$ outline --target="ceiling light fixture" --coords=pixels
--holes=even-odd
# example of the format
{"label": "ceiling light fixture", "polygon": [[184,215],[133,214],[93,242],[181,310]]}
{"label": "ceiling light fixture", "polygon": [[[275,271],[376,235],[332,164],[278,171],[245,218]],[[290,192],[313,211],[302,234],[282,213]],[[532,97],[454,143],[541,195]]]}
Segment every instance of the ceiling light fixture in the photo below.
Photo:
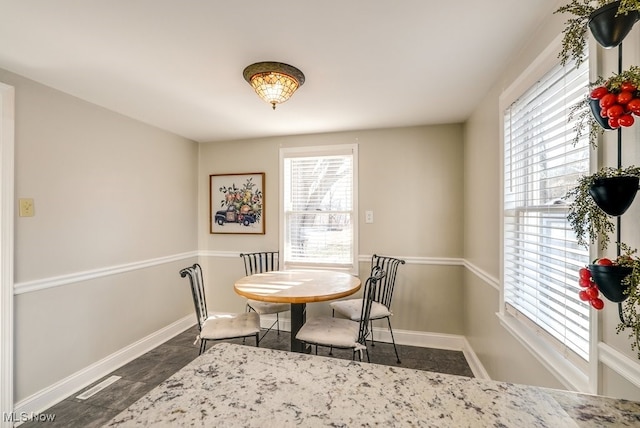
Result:
{"label": "ceiling light fixture", "polygon": [[303,85],[305,81],[305,75],[298,69],[290,65],[278,62],[259,62],[248,66],[244,69],[243,74],[244,78],[254,89],[260,98],[271,104],[274,110],[277,104],[287,101],[299,87]]}

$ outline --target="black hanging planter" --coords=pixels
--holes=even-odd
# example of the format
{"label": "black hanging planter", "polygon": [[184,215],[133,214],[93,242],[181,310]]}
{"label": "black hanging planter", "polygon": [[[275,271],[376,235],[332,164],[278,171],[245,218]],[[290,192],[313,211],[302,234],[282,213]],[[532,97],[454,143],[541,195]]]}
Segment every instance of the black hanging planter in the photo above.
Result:
{"label": "black hanging planter", "polygon": [[590,14],[588,25],[596,41],[605,48],[612,48],[618,46],[624,39],[631,30],[636,21],[640,18],[638,11],[633,11],[616,16],[620,1],[615,1],[599,8]]}
{"label": "black hanging planter", "polygon": [[601,113],[602,108],[600,106],[598,99],[589,99],[589,105],[593,114],[594,118],[599,125],[606,130],[610,130],[614,129],[610,127],[608,122],[608,118],[602,118]]}
{"label": "black hanging planter", "polygon": [[623,302],[628,297],[625,293],[628,286],[622,284],[623,279],[629,275],[634,270],[630,267],[618,266],[592,265],[588,267],[593,279],[601,293],[610,301],[618,303]]}
{"label": "black hanging planter", "polygon": [[608,177],[595,179],[593,184],[590,188],[589,193],[592,197],[599,208],[609,215],[614,216],[620,216],[627,210],[632,203],[638,190],[639,176],[617,176],[615,177]]}

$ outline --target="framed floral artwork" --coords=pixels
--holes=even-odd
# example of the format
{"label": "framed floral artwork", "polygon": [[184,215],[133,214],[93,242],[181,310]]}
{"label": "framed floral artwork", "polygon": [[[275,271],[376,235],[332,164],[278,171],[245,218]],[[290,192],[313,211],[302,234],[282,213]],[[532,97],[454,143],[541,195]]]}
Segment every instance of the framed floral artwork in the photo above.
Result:
{"label": "framed floral artwork", "polygon": [[265,234],[264,208],[265,198],[264,192],[265,180],[265,173],[245,173],[241,174],[210,174],[210,234]]}

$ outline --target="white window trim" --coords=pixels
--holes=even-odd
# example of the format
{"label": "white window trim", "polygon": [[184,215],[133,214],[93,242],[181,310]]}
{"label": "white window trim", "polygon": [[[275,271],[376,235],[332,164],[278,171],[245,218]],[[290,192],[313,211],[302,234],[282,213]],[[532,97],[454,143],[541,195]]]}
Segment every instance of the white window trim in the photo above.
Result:
{"label": "white window trim", "polygon": [[[568,389],[592,394],[589,378],[585,373],[567,359],[563,357],[557,349],[541,336],[537,334],[514,317],[507,313],[504,309],[504,303],[502,297],[502,293],[503,287],[501,287],[501,306],[500,312],[496,314],[502,326],[511,334],[552,374]],[[593,324],[593,317],[591,317],[591,324]]]}
{"label": "white window trim", "polygon": [[[598,353],[597,346],[599,337],[597,317],[592,313],[590,320],[590,351],[588,369],[587,374],[570,362],[554,347],[550,343],[507,312],[505,308],[504,289],[504,192],[500,190],[500,197],[500,279],[500,294],[499,311],[497,315],[502,326],[511,334],[547,369],[568,389],[586,393],[597,393],[598,387]],[[561,48],[562,34],[559,34],[552,42],[527,68],[514,82],[503,91],[499,98],[498,115],[500,119],[499,134],[500,149],[498,154],[502,157],[504,153],[504,122],[503,111],[558,63],[558,58]],[[590,52],[589,61],[592,75],[597,63],[597,52]],[[500,164],[501,189],[504,187],[504,163],[501,159]],[[590,259],[595,254],[593,245],[590,250]],[[590,152],[592,169],[594,164],[593,153]],[[589,76],[592,81],[594,76]]]}
{"label": "white window trim", "polygon": [[[0,413],[7,416],[14,411],[14,320],[14,270],[14,172],[15,128],[15,88],[0,82],[0,145],[1,182],[0,191],[0,337]],[[5,426],[1,421],[0,425]]]}
{"label": "white window trim", "polygon": [[[353,209],[354,213],[353,220],[353,234],[354,232],[352,254],[353,265],[351,269],[331,268],[325,268],[328,269],[342,271],[355,276],[359,276],[359,235],[358,184],[359,178],[358,161],[359,157],[358,152],[358,144],[343,144],[316,146],[281,147],[279,153],[279,216],[280,220],[279,225],[279,248],[280,254],[284,254],[284,248],[285,244],[284,239],[285,222],[284,209],[284,195],[282,191],[284,184],[284,163],[285,157],[297,154],[310,155],[335,154],[336,150],[349,151],[353,154]],[[311,265],[308,267],[313,270],[314,266]],[[281,264],[281,268],[286,269],[286,267]]]}

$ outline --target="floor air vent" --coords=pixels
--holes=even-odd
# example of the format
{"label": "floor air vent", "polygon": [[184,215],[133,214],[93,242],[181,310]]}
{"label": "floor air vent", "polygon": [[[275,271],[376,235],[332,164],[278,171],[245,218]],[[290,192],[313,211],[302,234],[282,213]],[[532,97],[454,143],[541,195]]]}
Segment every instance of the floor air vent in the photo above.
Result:
{"label": "floor air vent", "polygon": [[81,400],[86,400],[115,382],[122,378],[120,376],[111,376],[108,378],[77,396],[75,397]]}

